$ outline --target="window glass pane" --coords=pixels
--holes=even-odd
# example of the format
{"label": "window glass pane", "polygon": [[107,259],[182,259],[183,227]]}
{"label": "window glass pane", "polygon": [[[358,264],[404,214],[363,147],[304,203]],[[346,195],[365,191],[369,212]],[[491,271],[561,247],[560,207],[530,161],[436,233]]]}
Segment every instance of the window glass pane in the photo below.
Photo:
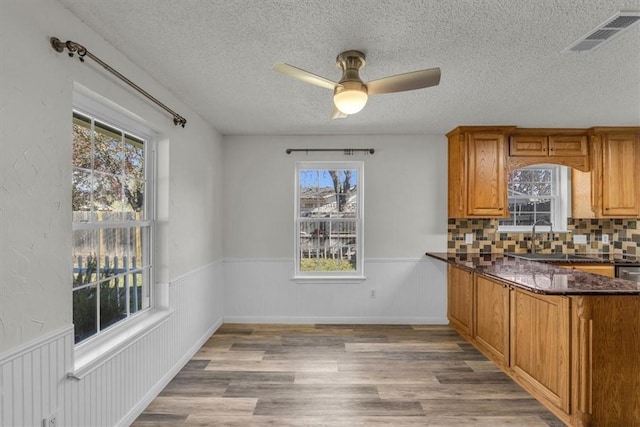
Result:
{"label": "window glass pane", "polygon": [[301,217],[316,217],[321,218],[326,217],[353,218],[357,217],[357,186],[358,174],[356,169],[332,170],[300,170],[300,195],[299,208]]}
{"label": "window glass pane", "polygon": [[127,275],[127,277],[129,288],[130,313],[134,313],[146,307],[146,296],[147,292],[144,288],[144,284],[145,282],[144,277],[145,271],[139,270],[131,274]]}
{"label": "window glass pane", "polygon": [[124,215],[124,220],[139,220],[144,219],[144,204],[145,182],[141,180],[131,179],[125,179],[123,188],[124,190],[124,203],[123,207]]}
{"label": "window glass pane", "polygon": [[357,248],[356,243],[357,236],[355,221],[311,221],[301,223],[300,242],[300,271],[355,271],[356,265]]}
{"label": "window glass pane", "polygon": [[131,270],[146,267],[150,265],[150,259],[149,248],[150,244],[149,239],[150,227],[135,227],[130,229],[129,234],[129,238],[127,244],[127,250],[129,257],[128,269]]}
{"label": "window glass pane", "polygon": [[72,205],[73,221],[78,222],[84,222],[89,221],[92,208],[92,193],[95,188],[95,183],[90,172],[82,170],[74,169],[72,173]]}
{"label": "window glass pane", "polygon": [[89,119],[74,115],[73,126],[73,137],[72,160],[72,164],[77,167],[88,169],[92,168],[91,167],[92,150],[91,143],[91,125]]}
{"label": "window glass pane", "polygon": [[123,319],[127,316],[127,295],[124,275],[112,276],[100,283],[100,329],[102,330]]}
{"label": "window glass pane", "polygon": [[125,228],[107,228],[99,230],[100,242],[100,258],[99,263],[101,279],[124,273],[129,260],[128,259],[127,245],[128,241],[129,230]]}
{"label": "window glass pane", "polygon": [[541,195],[550,196],[551,194],[551,184],[549,183],[539,183],[535,184],[532,184],[531,193],[529,194],[536,195]]}
{"label": "window glass pane", "polygon": [[101,123],[96,121],[94,127],[95,131],[94,138],[94,166],[95,170],[106,172],[119,175],[123,174],[124,156],[122,144],[122,140],[123,136],[121,132]]}
{"label": "window glass pane", "polygon": [[96,315],[97,317],[97,284],[91,286],[73,291],[73,321],[75,333],[75,342],[76,344],[93,335],[97,332]]}
{"label": "window glass pane", "polygon": [[144,168],[145,164],[144,159],[144,141],[135,139],[127,134],[124,144],[125,174],[133,178],[140,179],[144,179]]}
{"label": "window glass pane", "polygon": [[73,286],[76,287],[95,282],[98,280],[97,273],[97,246],[98,238],[97,231],[93,230],[78,230],[73,232]]}
{"label": "window glass pane", "polygon": [[94,210],[96,214],[95,220],[100,221],[117,221],[121,220],[122,204],[122,186],[120,180],[113,175],[96,172],[94,174],[95,183],[94,202]]}

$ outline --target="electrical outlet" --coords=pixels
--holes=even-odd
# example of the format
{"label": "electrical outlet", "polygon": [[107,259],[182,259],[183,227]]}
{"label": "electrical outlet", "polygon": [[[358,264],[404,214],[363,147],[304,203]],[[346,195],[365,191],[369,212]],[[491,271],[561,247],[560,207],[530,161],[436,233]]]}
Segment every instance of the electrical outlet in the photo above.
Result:
{"label": "electrical outlet", "polygon": [[474,234],[472,233],[465,233],[465,244],[472,244],[473,242]]}
{"label": "electrical outlet", "polygon": [[609,244],[609,235],[607,234],[603,234],[602,237],[602,243],[605,244]]}
{"label": "electrical outlet", "polygon": [[42,426],[45,427],[58,427],[57,416],[57,411],[53,411],[50,415],[43,419]]}
{"label": "electrical outlet", "polygon": [[573,243],[578,244],[587,244],[587,236],[585,235],[573,235]]}
{"label": "electrical outlet", "polygon": [[369,290],[369,297],[373,299],[374,298],[376,298],[376,290],[372,288],[372,289]]}

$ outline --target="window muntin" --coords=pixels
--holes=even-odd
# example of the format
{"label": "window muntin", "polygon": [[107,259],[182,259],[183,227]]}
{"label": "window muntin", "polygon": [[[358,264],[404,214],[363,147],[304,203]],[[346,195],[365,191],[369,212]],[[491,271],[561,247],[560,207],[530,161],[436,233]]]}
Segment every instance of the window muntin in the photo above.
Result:
{"label": "window muntin", "polygon": [[545,220],[553,223],[555,230],[566,230],[566,221],[568,209],[568,189],[569,185],[567,168],[553,165],[538,165],[510,171],[508,185],[508,205],[510,214],[509,218],[499,220],[499,231],[531,231],[533,225],[536,221]]}
{"label": "window muntin", "polygon": [[73,117],[72,183],[73,238],[73,317],[76,345],[98,335],[107,328],[150,307],[151,259],[152,220],[151,181],[152,171],[148,160],[153,158],[150,139],[136,136],[97,119],[91,115],[74,110]]}
{"label": "window muntin", "polygon": [[296,168],[296,201],[295,212],[296,226],[295,230],[296,268],[295,274],[299,277],[351,277],[362,277],[362,223],[363,167],[362,162],[299,162]]}

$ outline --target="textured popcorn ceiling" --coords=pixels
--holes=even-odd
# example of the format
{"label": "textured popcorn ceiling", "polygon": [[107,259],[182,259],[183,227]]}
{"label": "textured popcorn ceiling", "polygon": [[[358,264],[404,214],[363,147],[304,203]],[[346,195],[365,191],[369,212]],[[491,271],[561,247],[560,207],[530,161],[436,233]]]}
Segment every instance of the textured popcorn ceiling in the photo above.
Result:
{"label": "textured popcorn ceiling", "polygon": [[[640,125],[640,24],[594,52],[565,54],[561,51],[619,10],[640,10],[640,0],[524,0],[516,1],[494,0],[316,0],[59,0],[63,5],[225,134],[443,134],[459,124],[512,124],[524,127],[585,127],[595,125]],[[367,54],[367,64],[360,74],[365,81],[424,68],[441,67],[443,76],[438,87],[409,92],[373,96],[363,111],[345,120],[330,120],[332,91],[299,82],[271,70],[274,62],[285,62],[337,81],[341,75],[334,62],[338,52],[356,48]],[[59,33],[61,40],[72,37]]]}

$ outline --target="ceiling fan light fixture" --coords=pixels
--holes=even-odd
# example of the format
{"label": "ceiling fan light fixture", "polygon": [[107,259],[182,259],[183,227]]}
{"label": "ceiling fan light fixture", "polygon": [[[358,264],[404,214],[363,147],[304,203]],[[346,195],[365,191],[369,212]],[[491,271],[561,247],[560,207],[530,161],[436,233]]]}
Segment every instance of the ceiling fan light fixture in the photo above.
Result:
{"label": "ceiling fan light fixture", "polygon": [[367,86],[359,82],[344,82],[335,87],[333,100],[335,105],[338,110],[345,114],[350,115],[357,113],[363,109],[367,102],[368,98]]}

